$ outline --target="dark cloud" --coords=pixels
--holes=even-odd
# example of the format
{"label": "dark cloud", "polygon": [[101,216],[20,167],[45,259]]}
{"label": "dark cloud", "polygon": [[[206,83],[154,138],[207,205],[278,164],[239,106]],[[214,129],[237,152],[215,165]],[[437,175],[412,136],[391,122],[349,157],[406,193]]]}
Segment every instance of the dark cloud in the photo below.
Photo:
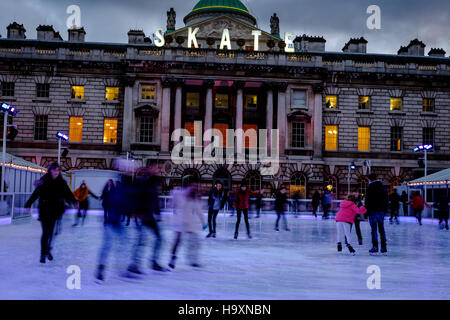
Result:
{"label": "dark cloud", "polygon": [[[409,41],[417,37],[427,45],[426,52],[432,47],[441,47],[450,53],[450,39],[448,35],[450,31],[450,3],[436,0],[338,0],[243,0],[251,12],[258,20],[258,25],[261,29],[269,31],[270,16],[276,11],[280,19],[281,32],[289,31],[298,34],[320,35],[325,37],[327,41],[326,47],[327,51],[340,51],[349,38],[364,36],[368,41],[368,51],[379,53],[396,53],[400,45],[407,45]],[[82,23],[87,31],[87,41],[106,42],[119,42],[123,43],[127,41],[127,33],[130,28],[143,29],[147,35],[151,35],[157,26],[166,27],[166,12],[172,6],[177,13],[177,27],[184,26],[183,17],[192,10],[198,0],[176,0],[154,1],[130,0],[126,1],[112,0],[77,0],[8,0],[0,2],[0,32],[5,38],[7,25],[14,20],[25,25],[28,38],[36,38],[36,27],[40,24],[51,24],[67,39],[66,22],[67,18],[66,9],[71,3],[81,6]],[[365,11],[369,5],[378,5],[381,9],[381,30],[370,30],[365,26],[368,15]]]}

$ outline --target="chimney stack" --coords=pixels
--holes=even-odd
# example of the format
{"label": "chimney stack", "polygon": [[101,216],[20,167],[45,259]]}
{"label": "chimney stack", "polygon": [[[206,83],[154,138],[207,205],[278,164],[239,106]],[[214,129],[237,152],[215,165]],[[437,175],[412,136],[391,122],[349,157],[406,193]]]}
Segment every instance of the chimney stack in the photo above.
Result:
{"label": "chimney stack", "polygon": [[147,41],[145,41],[145,32],[144,34],[143,30],[135,30],[131,29],[127,34],[128,34],[128,43],[131,44],[142,44]]}
{"label": "chimney stack", "polygon": [[36,28],[37,34],[37,39],[40,40],[62,40],[62,38],[59,33],[55,31],[52,25],[40,25]]}
{"label": "chimney stack", "polygon": [[302,36],[297,36],[293,42],[294,42],[295,50],[299,52],[304,51],[325,51],[325,46],[326,40],[322,37],[316,36],[318,37],[308,36],[305,34]]}
{"label": "chimney stack", "polygon": [[78,28],[74,26],[73,28],[68,29],[68,41],[79,42],[84,42],[86,33],[83,27]]}
{"label": "chimney stack", "polygon": [[26,33],[26,31],[22,24],[19,25],[17,22],[12,22],[7,28],[7,38],[10,39],[26,39],[25,31]]}
{"label": "chimney stack", "polygon": [[362,37],[360,38],[352,38],[347,42],[343,48],[343,52],[365,53],[367,52],[367,43],[369,42]]}
{"label": "chimney stack", "polygon": [[433,48],[429,51],[428,56],[442,57],[445,57],[446,51],[445,51],[441,48]]}

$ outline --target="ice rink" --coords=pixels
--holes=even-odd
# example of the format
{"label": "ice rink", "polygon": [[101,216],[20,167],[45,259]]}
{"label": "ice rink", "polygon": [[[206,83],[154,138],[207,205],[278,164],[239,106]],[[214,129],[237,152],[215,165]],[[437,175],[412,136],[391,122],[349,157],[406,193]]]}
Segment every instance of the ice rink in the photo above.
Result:
{"label": "ice rink", "polygon": [[[41,264],[39,258],[41,227],[35,219],[22,220],[10,225],[0,225],[0,299],[217,299],[428,299],[450,299],[449,247],[450,231],[439,230],[436,221],[419,226],[412,218],[406,218],[398,225],[385,223],[388,241],[388,256],[369,256],[370,242],[370,228],[368,222],[361,223],[364,243],[361,247],[353,237],[357,256],[350,256],[345,247],[342,254],[336,251],[335,220],[322,221],[304,217],[297,219],[289,216],[288,221],[291,231],[274,232],[275,215],[250,220],[253,238],[248,240],[245,231],[245,226],[242,220],[239,240],[233,240],[235,217],[221,214],[218,218],[217,238],[205,239],[206,231],[202,233],[201,263],[203,267],[195,270],[187,264],[185,245],[181,247],[175,271],[162,273],[150,270],[147,263],[142,267],[146,273],[139,279],[129,279],[122,276],[129,262],[135,231],[133,222],[126,230],[126,236],[118,253],[110,255],[104,284],[98,284],[93,280],[103,233],[102,216],[89,215],[84,226],[72,227],[74,215],[65,215],[62,233],[55,238],[53,248],[54,261]],[[160,264],[167,265],[173,237],[165,215],[161,225],[164,239]],[[66,286],[67,268],[72,265],[79,266],[81,271],[81,289],[69,290]],[[367,267],[377,265],[381,271],[381,289],[368,290],[367,279],[372,275],[367,273]],[[148,248],[145,254],[150,255],[152,248]]]}

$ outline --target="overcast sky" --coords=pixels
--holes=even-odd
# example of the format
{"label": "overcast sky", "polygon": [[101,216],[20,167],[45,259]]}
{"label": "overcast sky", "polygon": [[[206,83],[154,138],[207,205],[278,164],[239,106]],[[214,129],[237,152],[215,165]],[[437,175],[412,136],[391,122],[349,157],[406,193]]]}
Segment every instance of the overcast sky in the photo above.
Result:
{"label": "overcast sky", "polygon": [[[443,48],[450,55],[450,1],[433,0],[280,0],[242,0],[257,19],[259,28],[270,32],[270,17],[275,11],[280,19],[280,30],[282,34],[287,31],[298,35],[305,34],[326,37],[326,51],[341,51],[345,43],[352,37],[364,36],[368,41],[367,52],[396,54],[401,45],[407,45],[409,41],[417,37],[426,44],[425,52],[434,47]],[[81,9],[81,22],[87,33],[85,41],[126,43],[128,29],[143,29],[146,35],[151,35],[157,26],[166,27],[166,13],[172,6],[177,14],[177,29],[184,26],[183,17],[190,12],[199,0],[68,0],[1,0],[0,5],[0,34],[6,38],[6,27],[12,20],[24,25],[28,39],[36,38],[36,27],[40,24],[52,24],[67,41],[67,32],[66,21],[69,15],[65,12],[68,6],[74,4],[79,5]],[[369,30],[366,25],[366,21],[369,16],[366,12],[368,5],[378,5],[381,9],[381,30]]]}

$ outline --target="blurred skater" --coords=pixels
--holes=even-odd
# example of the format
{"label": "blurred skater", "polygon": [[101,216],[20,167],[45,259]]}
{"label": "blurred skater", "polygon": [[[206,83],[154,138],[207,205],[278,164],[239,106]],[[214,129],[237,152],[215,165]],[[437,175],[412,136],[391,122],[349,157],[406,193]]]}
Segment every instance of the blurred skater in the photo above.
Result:
{"label": "blurred skater", "polygon": [[262,206],[262,195],[260,192],[256,197],[255,203],[256,209],[256,217],[254,218],[260,218],[260,214]]}
{"label": "blurred skater", "polygon": [[406,192],[404,191],[403,191],[400,197],[400,200],[402,204],[402,208],[403,210],[404,216],[408,216],[408,206],[407,204],[408,200],[408,196]]}
{"label": "blurred skater", "polygon": [[202,226],[205,230],[207,227],[202,211],[200,198],[196,191],[196,185],[189,175],[183,183],[184,188],[176,188],[172,193],[174,201],[174,208],[172,220],[173,228],[175,232],[175,238],[171,253],[172,254],[171,259],[168,265],[168,271],[174,271],[177,257],[177,251],[184,237],[188,237],[188,258],[189,262],[192,267],[200,267],[198,256],[198,254],[200,247],[200,239],[197,232],[200,231]]}
{"label": "blurred skater", "polygon": [[279,223],[281,217],[283,220],[284,226],[286,231],[290,231],[287,224],[287,220],[285,214],[285,207],[288,201],[287,200],[287,192],[286,187],[282,186],[279,191],[276,192],[275,205],[275,210],[277,214],[277,217],[275,227],[275,231],[279,232]]}
{"label": "blurred skater", "polygon": [[362,206],[358,208],[355,202],[355,195],[348,195],[347,200],[341,201],[340,208],[335,218],[336,222],[337,234],[337,251],[340,252],[342,251],[342,242],[346,242],[348,250],[352,254],[356,253],[352,245],[351,232],[351,227],[354,222],[357,215],[359,214],[362,220],[365,220],[363,215],[367,210]]}
{"label": "blurred skater", "polygon": [[422,212],[425,206],[430,209],[432,207],[424,200],[419,191],[415,192],[414,192],[412,199],[406,204],[412,205],[414,216],[417,218],[419,225],[422,225]]}
{"label": "blurred skater", "polygon": [[58,163],[54,162],[48,167],[48,171],[41,179],[33,193],[25,205],[25,208],[30,209],[32,204],[39,198],[39,219],[42,229],[40,262],[45,263],[47,257],[50,262],[53,258],[51,252],[51,247],[54,229],[56,221],[60,219],[65,209],[65,200],[69,203],[76,203],[77,199],[73,195],[66,182],[61,175],[61,169]]}
{"label": "blurred skater", "polygon": [[240,185],[240,187],[236,190],[235,195],[235,200],[234,204],[237,212],[237,218],[235,230],[234,239],[238,238],[239,227],[242,214],[243,213],[246,226],[248,238],[251,239],[252,237],[250,231],[249,223],[248,219],[249,197],[252,196],[256,196],[263,191],[262,190],[253,192],[247,187],[247,183],[244,179]]}
{"label": "blurred skater", "polygon": [[300,201],[301,195],[299,191],[295,191],[292,197],[293,211],[295,219],[296,218],[298,218],[298,215],[300,211]]}
{"label": "blurred skater", "polygon": [[158,263],[159,255],[162,242],[162,238],[159,227],[157,222],[157,218],[160,214],[159,200],[158,198],[160,182],[156,174],[156,169],[153,167],[143,168],[138,171],[132,190],[134,194],[130,200],[134,201],[134,213],[137,220],[136,227],[137,237],[133,253],[132,261],[128,268],[128,272],[132,274],[141,274],[141,268],[143,251],[147,245],[148,237],[147,233],[152,232],[155,237],[155,241],[152,255],[150,259],[150,268],[157,271],[165,271]]}
{"label": "blurred skater", "polygon": [[323,214],[322,219],[326,219],[330,218],[328,216],[329,209],[330,211],[332,201],[331,196],[329,191],[325,190],[323,194],[321,199],[322,203]]}
{"label": "blurred skater", "polygon": [[316,219],[317,219],[317,212],[321,199],[320,193],[316,190],[313,195],[312,198],[312,202],[313,214]]}
{"label": "blurred skater", "polygon": [[113,202],[115,194],[115,189],[114,183],[112,179],[109,179],[106,184],[99,199],[100,200],[102,201],[102,206],[104,210],[104,225],[108,224],[110,212],[113,210]]}
{"label": "blurred skater", "polygon": [[78,211],[75,218],[75,222],[72,226],[77,226],[80,218],[82,218],[81,224],[84,225],[84,222],[86,218],[89,205],[88,196],[90,195],[96,199],[98,199],[98,197],[91,192],[84,181],[83,181],[78,189],[76,189],[73,193],[73,194],[78,201]]}
{"label": "blurred skater", "polygon": [[395,189],[394,189],[391,194],[389,198],[390,206],[390,220],[389,218],[390,224],[393,224],[393,220],[395,220],[396,224],[399,224],[398,218],[399,212],[399,207],[400,197]]}
{"label": "blurred skater", "polygon": [[211,237],[216,238],[216,219],[219,211],[222,210],[226,202],[226,193],[224,192],[222,184],[218,181],[215,186],[212,187],[209,193],[208,202],[208,218],[209,232],[207,238]]}
{"label": "blurred skater", "polygon": [[439,224],[439,228],[444,230],[444,226],[443,222],[445,222],[445,230],[449,230],[448,220],[449,218],[449,200],[446,194],[442,193],[434,205],[438,210]]}

